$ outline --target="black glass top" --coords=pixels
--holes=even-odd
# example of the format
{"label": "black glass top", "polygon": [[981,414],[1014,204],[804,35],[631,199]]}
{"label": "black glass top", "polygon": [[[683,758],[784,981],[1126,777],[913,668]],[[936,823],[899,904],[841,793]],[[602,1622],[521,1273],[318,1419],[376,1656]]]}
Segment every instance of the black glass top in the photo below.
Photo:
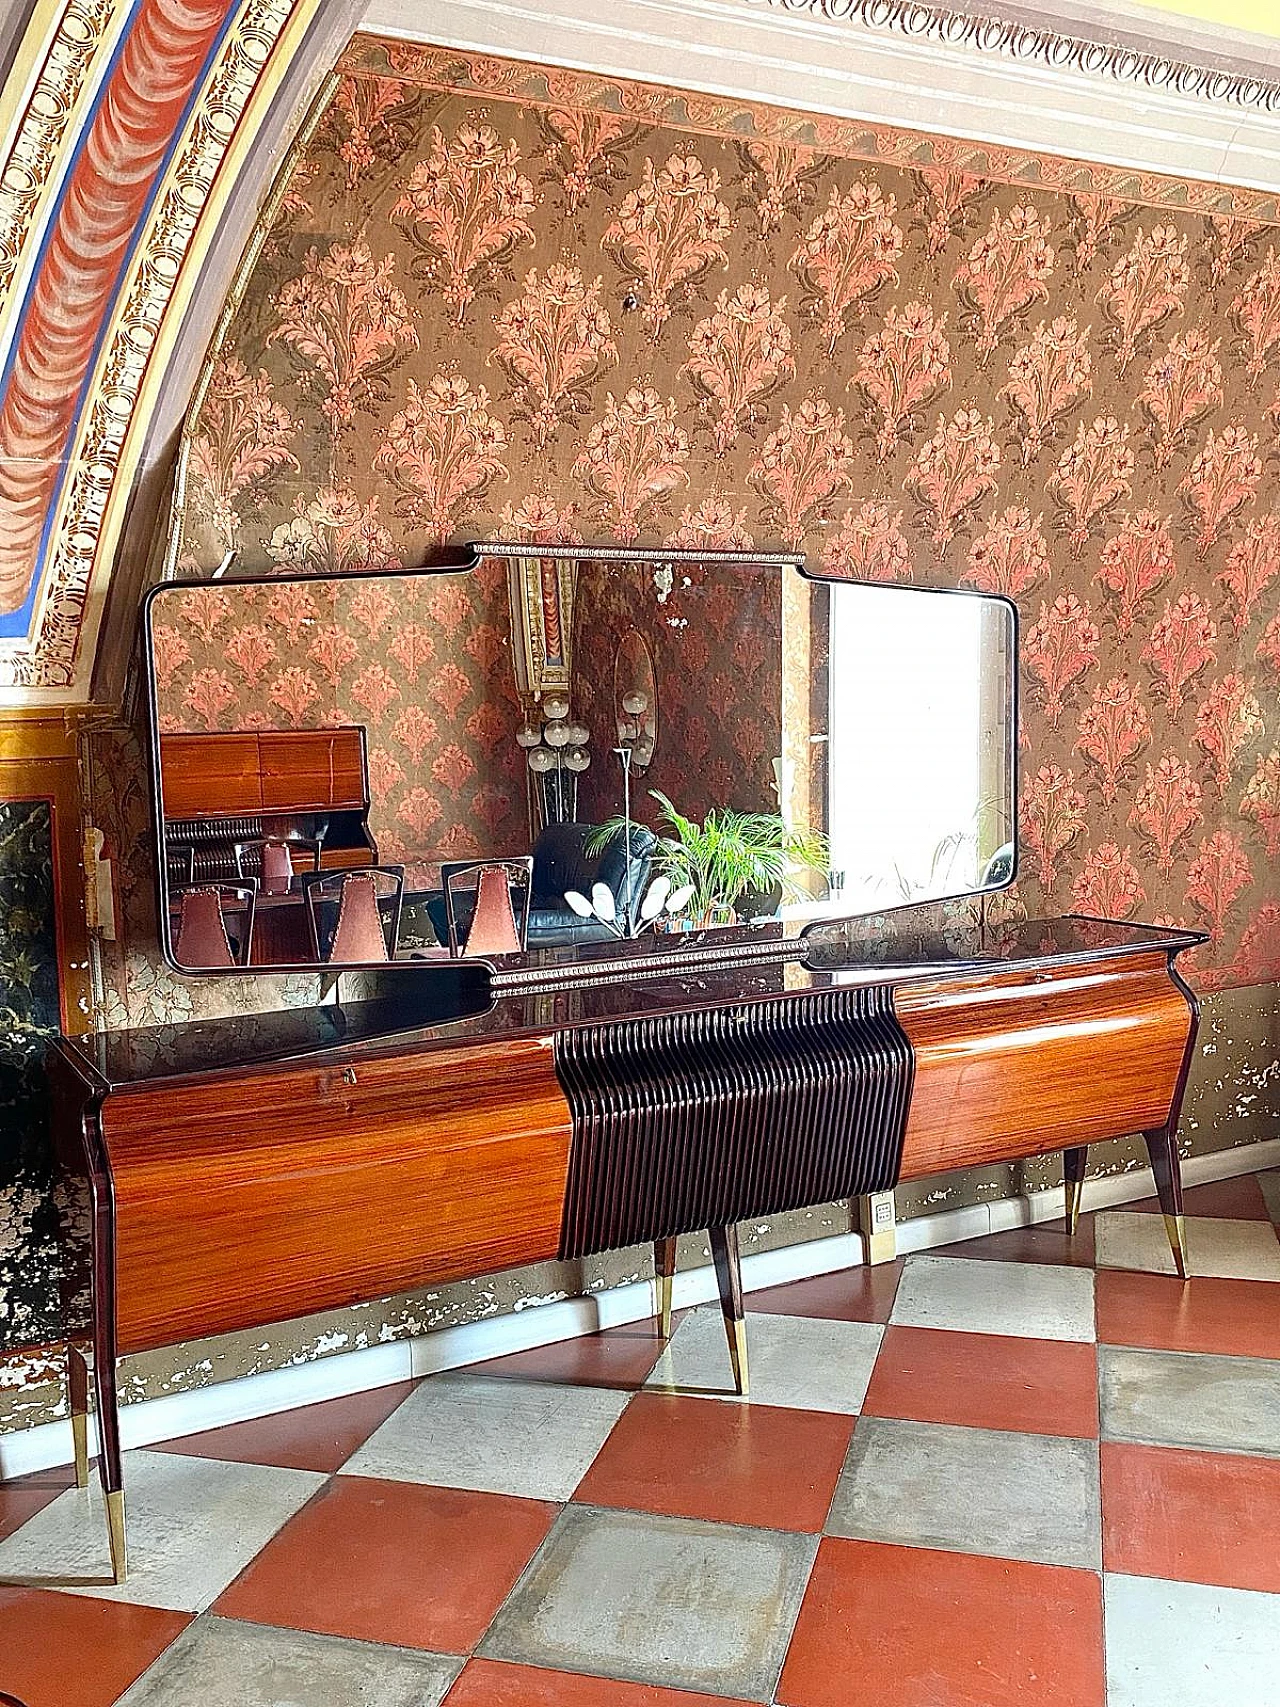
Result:
{"label": "black glass top", "polygon": [[113,1087],[351,1051],[367,1055],[410,1046],[428,1049],[512,1039],[581,1025],[756,1001],[859,984],[901,983],[986,969],[1070,962],[1155,950],[1175,955],[1207,940],[1201,932],[1072,916],[986,927],[970,919],[924,931],[888,913],[859,927],[821,927],[799,943],[779,944],[780,958],[725,965],[710,954],[684,965],[655,962],[647,972],[567,987],[495,988],[484,964],[396,966],[375,977],[375,994],[365,1000],[65,1038],[62,1046],[96,1078]]}

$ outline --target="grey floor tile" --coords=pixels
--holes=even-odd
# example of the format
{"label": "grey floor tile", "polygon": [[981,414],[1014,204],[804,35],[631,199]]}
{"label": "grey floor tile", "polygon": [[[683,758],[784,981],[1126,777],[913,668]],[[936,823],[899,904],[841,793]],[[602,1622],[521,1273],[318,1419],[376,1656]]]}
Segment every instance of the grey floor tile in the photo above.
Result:
{"label": "grey floor tile", "polygon": [[907,1259],[890,1322],[898,1325],[1079,1342],[1095,1339],[1093,1271],[1061,1265],[966,1260],[962,1258],[916,1256]]}
{"label": "grey floor tile", "polygon": [[[1187,1217],[1185,1224],[1185,1244],[1188,1270],[1192,1276],[1280,1281],[1280,1240],[1270,1222],[1207,1217]],[[1127,1212],[1100,1212],[1095,1218],[1095,1243],[1097,1266],[1174,1274],[1175,1267],[1162,1215]]]}
{"label": "grey floor tile", "polygon": [[449,1374],[427,1379],[345,1464],[344,1473],[559,1501],[569,1499],[627,1404],[631,1394],[607,1389]]}
{"label": "grey floor tile", "polygon": [[1205,1585],[1112,1575],[1104,1583],[1107,1657],[1107,1707],[1276,1707],[1280,1694],[1280,1596]]}
{"label": "grey floor tile", "polygon": [[88,1492],[71,1487],[0,1545],[0,1585],[20,1581],[140,1606],[165,1606],[179,1612],[202,1612],[326,1480],[310,1470],[278,1470],[262,1464],[234,1464],[164,1452],[126,1452],[124,1474],[129,1546],[129,1576],[118,1586],[112,1583],[106,1523],[96,1477]]}
{"label": "grey floor tile", "polygon": [[[748,1318],[747,1336],[751,1402],[764,1405],[856,1415],[863,1402],[884,1331],[879,1324],[753,1313]],[[675,1388],[721,1398],[735,1399],[723,1320],[718,1305],[696,1310],[684,1319],[649,1376],[648,1387]]]}
{"label": "grey floor tile", "polygon": [[462,1659],[208,1617],[198,1619],[117,1702],[117,1707],[438,1707],[459,1671]]}
{"label": "grey floor tile", "polygon": [[479,1651],[491,1658],[760,1701],[771,1700],[816,1550],[818,1538],[572,1505],[565,1511],[528,1572],[494,1622]]}
{"label": "grey floor tile", "polygon": [[826,1527],[828,1534],[1093,1569],[1101,1569],[1101,1518],[1098,1453],[1096,1442],[863,1416],[857,1424]]}
{"label": "grey floor tile", "polygon": [[1107,1347],[1099,1347],[1099,1396],[1103,1438],[1280,1457],[1280,1361]]}

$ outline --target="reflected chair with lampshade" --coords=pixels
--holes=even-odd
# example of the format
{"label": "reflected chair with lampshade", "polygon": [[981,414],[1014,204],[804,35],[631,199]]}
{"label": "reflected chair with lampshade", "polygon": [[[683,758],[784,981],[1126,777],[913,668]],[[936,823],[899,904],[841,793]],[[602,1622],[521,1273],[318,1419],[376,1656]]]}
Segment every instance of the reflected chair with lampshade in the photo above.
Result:
{"label": "reflected chair with lampshade", "polygon": [[258,877],[263,894],[282,894],[288,892],[297,869],[297,854],[306,853],[312,873],[320,870],[321,842],[317,839],[299,836],[266,836],[237,841],[233,845],[237,876],[241,878]]}
{"label": "reflected chair with lampshade", "polygon": [[393,960],[397,952],[405,875],[401,866],[380,866],[323,874],[303,874],[301,878],[316,958],[319,963],[372,964]]}
{"label": "reflected chair with lampshade", "polygon": [[248,881],[235,883],[212,882],[181,886],[170,891],[178,907],[178,920],[173,936],[174,959],[185,969],[225,969],[249,965],[257,894],[256,884]]}
{"label": "reflected chair with lampshade", "polygon": [[[523,856],[515,859],[447,862],[440,867],[450,956],[456,958],[521,953],[527,942],[532,892],[533,856]],[[475,899],[467,918],[459,902],[468,893]]]}

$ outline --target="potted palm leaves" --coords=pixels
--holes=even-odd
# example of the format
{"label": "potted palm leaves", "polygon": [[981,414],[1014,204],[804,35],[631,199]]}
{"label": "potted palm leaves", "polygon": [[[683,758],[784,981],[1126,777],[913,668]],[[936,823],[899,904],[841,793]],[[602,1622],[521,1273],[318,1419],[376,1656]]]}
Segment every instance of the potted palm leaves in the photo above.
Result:
{"label": "potted palm leaves", "polygon": [[[658,843],[653,862],[659,877],[666,877],[670,893],[684,896],[682,911],[693,924],[703,926],[734,924],[749,910],[755,911],[764,897],[800,898],[807,892],[798,879],[806,872],[827,873],[830,855],[826,836],[807,828],[789,828],[778,813],[742,813],[728,808],[710,808],[701,824],[680,813],[665,793],[650,790],[659,807]],[[588,852],[599,852],[623,826],[623,819],[600,826],[587,845]]]}

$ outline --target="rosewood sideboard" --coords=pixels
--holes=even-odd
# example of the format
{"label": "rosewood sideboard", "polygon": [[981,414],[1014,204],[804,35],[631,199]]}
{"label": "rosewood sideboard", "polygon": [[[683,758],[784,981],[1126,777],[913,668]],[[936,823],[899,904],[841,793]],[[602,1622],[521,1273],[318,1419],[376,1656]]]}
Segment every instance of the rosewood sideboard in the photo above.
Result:
{"label": "rosewood sideboard", "polygon": [[1177,1122],[1197,1024],[1196,1002],[1174,963],[1203,937],[1191,932],[1070,917],[986,931],[976,925],[928,936],[900,927],[869,941],[823,932],[786,943],[748,931],[702,956],[650,937],[647,962],[615,974],[581,959],[505,974],[496,966],[388,970],[371,999],[340,1005],[59,1040],[50,1059],[57,1143],[74,1198],[65,1301],[78,1480],[87,1483],[89,1383],[95,1388],[99,1457],[117,1580],[127,1564],[115,1369],[119,1356],[521,1265],[647,1242],[654,1244],[660,1333],[668,1332],[676,1237],[709,1232],[738,1390],[747,1390],[747,1357],[736,1223],[876,1191],[939,1171],[1063,1151],[1068,1217],[1074,1228],[1089,1144],[1140,1131],[1145,1135],[1178,1271],[1184,1274]]}

